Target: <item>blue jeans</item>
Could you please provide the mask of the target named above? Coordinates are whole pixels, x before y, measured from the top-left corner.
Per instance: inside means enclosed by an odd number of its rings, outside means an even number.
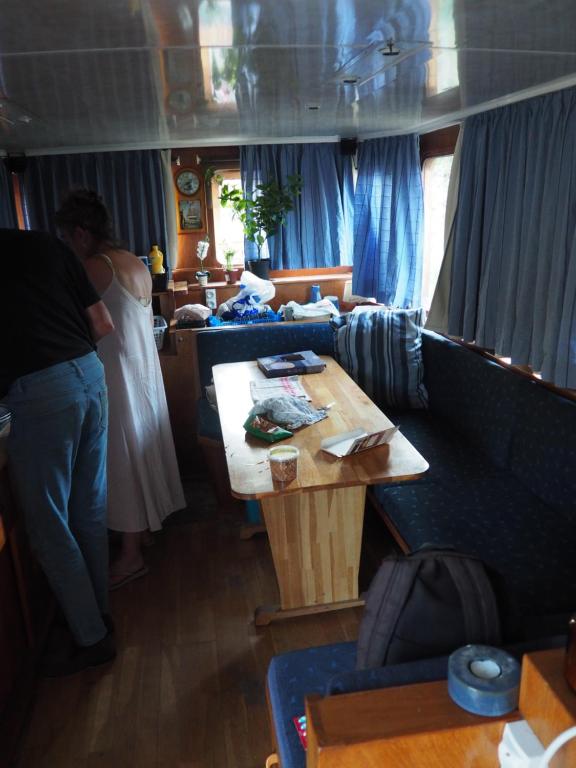
[[[31,546],[45,573],[78,645],[87,646],[97,642],[107,634],[101,615],[108,609],[108,547],[106,521],[106,459],[108,404],[103,367],[95,352],[22,377],[14,382],[3,402],[12,412],[11,430],[8,440],[10,469],[19,503],[23,511]]]

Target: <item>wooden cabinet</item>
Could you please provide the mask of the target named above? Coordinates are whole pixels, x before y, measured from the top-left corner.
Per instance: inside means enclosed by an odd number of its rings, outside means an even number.
[[[7,468],[0,469],[0,766],[5,767],[11,764],[32,698],[34,689],[36,662],[46,634],[53,609],[53,601],[43,574],[29,550],[24,529],[11,493]]]

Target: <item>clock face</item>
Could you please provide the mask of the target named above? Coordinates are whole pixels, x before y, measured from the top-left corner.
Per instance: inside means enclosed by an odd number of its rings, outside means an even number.
[[[168,98],[168,105],[173,112],[180,114],[186,114],[190,111],[192,104],[192,97],[189,91],[182,89],[171,91]]]
[[[182,194],[190,196],[196,194],[200,185],[200,180],[198,174],[191,170],[182,170],[176,178],[176,184],[178,191]]]

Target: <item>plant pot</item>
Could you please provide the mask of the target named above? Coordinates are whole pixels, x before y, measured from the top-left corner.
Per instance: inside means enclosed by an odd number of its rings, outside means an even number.
[[[200,271],[195,274],[197,279],[200,286],[202,287],[207,286],[210,275],[210,273],[206,271]]]
[[[259,259],[261,260],[247,261],[246,264],[246,268],[259,278],[267,280],[269,279],[269,259]]]
[[[225,279],[227,283],[233,284],[239,280],[243,270],[237,269],[225,270]]]

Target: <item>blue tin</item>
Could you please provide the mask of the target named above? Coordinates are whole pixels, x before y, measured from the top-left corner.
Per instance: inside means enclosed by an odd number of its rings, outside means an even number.
[[[320,286],[316,284],[315,284],[311,286],[310,297],[310,302],[314,303],[320,301],[322,297],[321,294],[320,290]]]

